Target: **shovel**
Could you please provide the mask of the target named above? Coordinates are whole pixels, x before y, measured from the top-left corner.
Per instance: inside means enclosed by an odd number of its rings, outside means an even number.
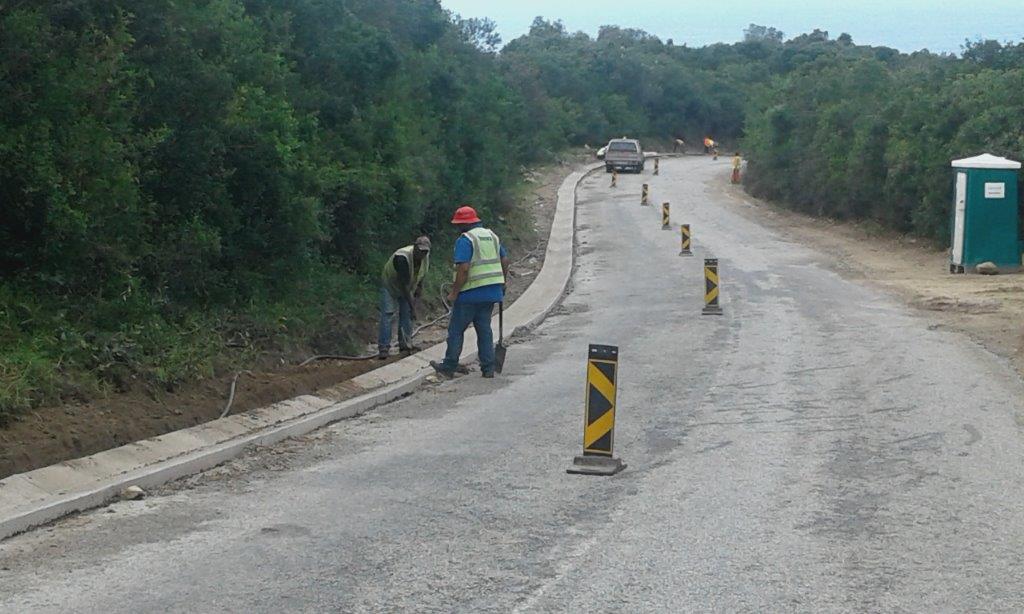
[[[499,374],[503,372],[507,349],[504,344],[503,337],[503,302],[499,304],[499,339],[495,347],[495,371]]]

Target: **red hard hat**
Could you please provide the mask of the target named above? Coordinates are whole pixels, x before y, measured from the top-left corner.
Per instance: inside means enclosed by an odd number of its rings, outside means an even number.
[[[480,223],[481,221],[475,209],[469,206],[463,206],[457,210],[452,220],[452,224],[469,224]]]

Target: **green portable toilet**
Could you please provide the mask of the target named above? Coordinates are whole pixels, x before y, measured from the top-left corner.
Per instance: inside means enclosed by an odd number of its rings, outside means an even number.
[[[973,272],[978,265],[987,262],[995,263],[1001,270],[1019,270],[1021,266],[1021,248],[1019,234],[1018,199],[1018,177],[1022,163],[988,154],[977,157],[953,161],[952,166],[955,172],[955,202],[953,218],[953,234],[950,269],[952,273]]]

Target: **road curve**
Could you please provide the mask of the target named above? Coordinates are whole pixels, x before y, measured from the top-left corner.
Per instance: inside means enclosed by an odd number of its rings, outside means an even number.
[[[1018,612],[1024,610],[1023,386],[1010,367],[965,337],[944,331],[877,290],[841,278],[829,269],[830,257],[789,242],[754,222],[723,189],[730,163],[689,158],[662,162],[660,177],[622,175],[615,190],[601,173],[587,178],[578,194],[579,263],[571,292],[554,316],[511,348],[505,376],[495,381],[471,376],[435,387],[298,443],[260,453],[142,502],[121,503],[0,543],[0,612],[320,612],[434,611],[443,612]],[[588,343],[615,344],[621,349],[617,451],[630,467],[616,478],[582,478],[564,473],[580,446],[584,364]],[[692,224],[697,258],[679,258],[679,230],[662,231],[659,207],[640,207],[641,183],[651,183],[653,202],[671,201],[673,221]],[[701,317],[703,256],[720,258],[725,316]]]

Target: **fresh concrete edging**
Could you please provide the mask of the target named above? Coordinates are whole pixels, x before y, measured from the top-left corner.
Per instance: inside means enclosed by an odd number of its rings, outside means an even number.
[[[369,372],[315,396],[307,395],[248,412],[107,451],[0,480],[0,540],[73,513],[101,506],[116,498],[128,486],[151,488],[209,469],[237,457],[253,446],[266,446],[316,430],[334,422],[350,418],[414,392],[432,372],[428,361],[442,359],[446,347],[441,343],[415,355]],[[575,212],[577,189],[583,178],[605,166],[601,162],[571,174],[560,187],[543,267],[529,288],[505,313],[508,336],[539,324],[557,305],[570,283],[574,261]],[[464,360],[476,360],[476,337],[471,331],[466,336]],[[367,391],[355,398],[338,402],[339,392]]]

